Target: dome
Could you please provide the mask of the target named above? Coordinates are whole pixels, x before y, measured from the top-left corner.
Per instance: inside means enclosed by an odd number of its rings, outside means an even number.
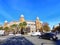
[[[39,17],[35,18],[38,20],[39,20]]]
[[[23,13],[22,15],[21,13],[21,17],[24,17]]]
[[[5,23],[9,22],[7,21],[6,19]]]

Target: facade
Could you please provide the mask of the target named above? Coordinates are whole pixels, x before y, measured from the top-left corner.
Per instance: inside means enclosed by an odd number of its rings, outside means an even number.
[[[34,31],[35,33],[36,30],[36,26],[35,21],[26,21],[27,23],[27,27],[31,28],[29,29],[31,33],[32,32]]]
[[[42,27],[42,24],[40,20],[39,21],[39,17],[37,17],[35,21],[27,21],[24,19],[24,15],[21,15],[19,21],[13,21],[9,23],[6,21],[5,22],[3,27],[9,27],[14,24],[18,24],[17,25],[20,23],[25,21],[27,24],[26,28],[27,26],[27,30],[30,30],[27,32],[33,32],[40,31]]]

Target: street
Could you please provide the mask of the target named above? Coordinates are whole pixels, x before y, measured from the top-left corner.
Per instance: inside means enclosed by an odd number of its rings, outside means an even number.
[[[37,37],[28,36],[24,36],[24,37],[35,45],[55,45],[55,43],[53,41],[44,39],[40,39]],[[1,36],[0,38],[0,42],[2,42],[8,38],[13,37],[15,36]]]
[[[54,42],[50,40],[42,39],[40,39],[37,37],[26,36],[24,37],[31,41],[34,45],[43,45],[41,44],[46,45],[54,45]]]

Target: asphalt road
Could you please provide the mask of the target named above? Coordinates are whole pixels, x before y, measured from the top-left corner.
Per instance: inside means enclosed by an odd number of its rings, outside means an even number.
[[[34,45],[55,45],[55,42],[50,40],[42,39],[40,39],[37,37],[26,36],[24,37],[31,41]]]
[[[50,40],[43,39],[39,39],[38,37],[26,36],[24,36],[24,37],[35,45],[55,45],[55,42]],[[0,38],[0,42],[2,42],[6,39],[14,36],[1,36]]]

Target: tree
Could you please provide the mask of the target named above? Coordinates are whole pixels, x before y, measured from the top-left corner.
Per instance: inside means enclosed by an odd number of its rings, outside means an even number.
[[[14,24],[10,26],[11,30],[14,30],[14,33],[18,32],[17,31],[17,24]]]
[[[8,35],[9,33],[9,27],[5,27],[4,29],[5,31],[5,35]]]
[[[4,30],[9,31],[9,27],[5,27]]]
[[[25,22],[21,22],[23,23],[19,23],[19,28],[22,34],[24,31],[25,31],[27,23]]]
[[[24,23],[19,23],[19,27],[21,28],[25,28],[27,24],[26,22],[22,22]]]
[[[54,31],[56,31],[60,32],[60,26],[58,26],[54,28]]]
[[[56,31],[60,32],[60,22],[59,25],[54,27],[54,30],[53,28],[52,32],[56,32]]]
[[[54,29],[60,32],[60,24],[59,22],[59,26],[58,26]]]
[[[3,30],[3,27],[1,25],[0,30]]]
[[[26,27],[27,23],[25,22],[23,22],[23,30],[25,34],[27,32]]]
[[[26,22],[23,22],[23,27],[25,28],[27,24]]]
[[[43,30],[46,32],[50,31],[50,27],[49,27],[48,23],[45,23],[43,26]]]
[[[23,27],[23,23],[19,23],[19,28],[22,28]]]

